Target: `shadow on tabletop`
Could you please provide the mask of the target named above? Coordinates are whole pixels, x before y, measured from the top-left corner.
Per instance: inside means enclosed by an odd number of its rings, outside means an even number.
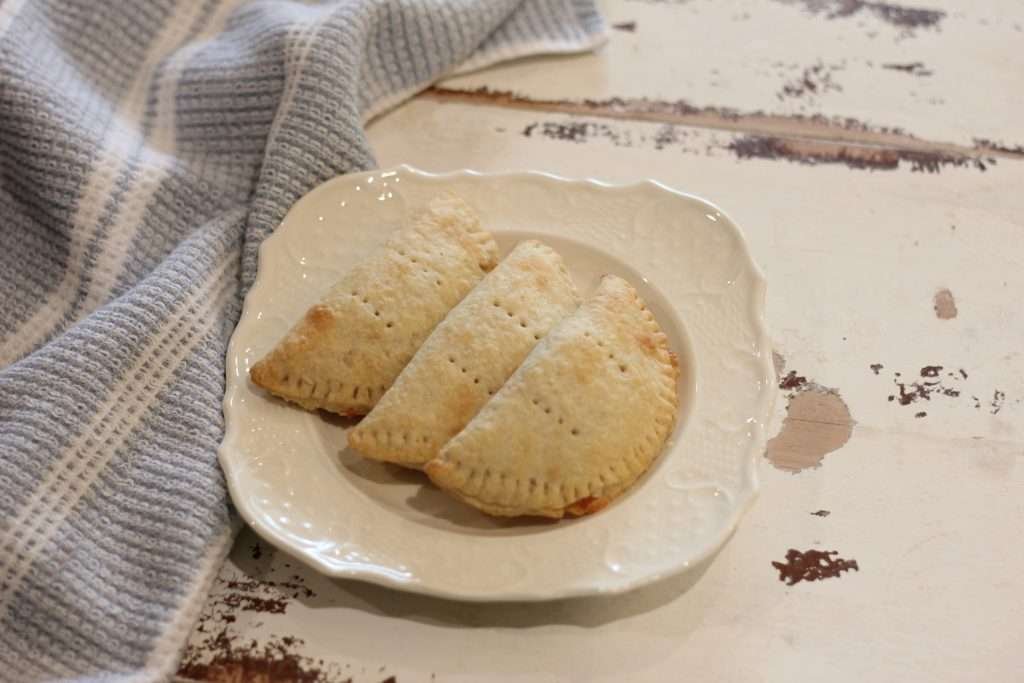
[[[622,594],[570,598],[539,602],[464,602],[407,592],[350,579],[334,579],[320,574],[300,561],[258,539],[247,527],[237,539],[231,558],[237,568],[255,581],[275,580],[285,576],[300,580],[310,589],[309,594],[301,593],[295,599],[310,609],[336,608],[359,610],[372,615],[406,619],[429,625],[457,628],[530,628],[549,625],[566,625],[584,628],[596,628],[619,620],[641,615],[672,602],[696,585],[720,553],[721,549],[686,571]],[[257,542],[262,550],[259,554],[248,552]]]
[[[731,538],[709,557],[685,571],[622,594],[579,597],[538,602],[468,602],[422,595],[350,579],[337,579],[325,576],[263,540],[246,526],[237,538],[230,557],[237,569],[256,582],[301,581],[310,591],[297,594],[294,598],[310,609],[332,608],[355,609],[371,615],[406,619],[429,625],[457,628],[530,628],[551,625],[568,625],[583,628],[595,628],[620,620],[644,614],[674,601],[696,585]],[[431,485],[422,472],[360,458],[339,457],[334,463],[346,474],[378,486],[425,484],[403,502],[410,508],[468,532],[524,534],[542,532],[564,525],[565,521],[533,518],[497,521],[463,505],[453,506],[450,498]],[[356,425],[361,418],[342,417],[320,411],[320,417],[329,423],[346,428]]]

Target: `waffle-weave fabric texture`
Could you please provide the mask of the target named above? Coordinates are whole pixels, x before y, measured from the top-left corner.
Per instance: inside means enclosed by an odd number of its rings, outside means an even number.
[[[163,680],[171,676],[190,628],[237,529],[215,455],[223,432],[224,356],[246,287],[254,280],[258,246],[302,194],[335,175],[372,168],[376,164],[364,131],[365,121],[447,74],[535,53],[589,50],[604,40],[605,28],[592,0],[355,0],[315,3],[227,0],[5,0],[0,6],[0,680]]]

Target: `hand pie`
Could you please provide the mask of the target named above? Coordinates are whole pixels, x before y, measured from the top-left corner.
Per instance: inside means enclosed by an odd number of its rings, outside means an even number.
[[[653,462],[671,432],[677,412],[678,366],[654,317],[628,283],[615,276],[605,276],[596,294],[541,341],[496,395],[477,414],[423,469],[438,486],[488,514],[503,516],[536,515],[557,518],[595,512],[626,490]]]
[[[250,377],[255,384],[308,410],[322,409],[345,415],[363,415],[373,407],[435,326],[498,262],[497,247],[491,235],[480,228],[477,214],[459,198],[445,197],[433,200],[426,211],[416,218],[413,225],[394,234],[385,245],[347,273],[289,332],[271,352],[251,368]]]
[[[553,249],[533,240],[520,243],[434,330],[371,413],[348,434],[348,444],[367,457],[417,468],[436,456],[446,441],[459,432],[509,377],[544,335],[579,305],[575,287],[559,255]]]

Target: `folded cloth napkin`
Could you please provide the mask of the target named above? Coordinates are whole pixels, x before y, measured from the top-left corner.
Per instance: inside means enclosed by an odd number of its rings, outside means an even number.
[[[375,166],[362,123],[445,74],[527,54],[591,49],[605,37],[593,0],[354,0],[305,4],[279,0],[134,0],[127,2],[4,0],[0,7],[0,669],[3,680],[149,680],[169,678],[199,607],[236,530],[215,456],[221,437],[225,350],[246,288],[255,276],[257,247],[301,195],[332,176]]]

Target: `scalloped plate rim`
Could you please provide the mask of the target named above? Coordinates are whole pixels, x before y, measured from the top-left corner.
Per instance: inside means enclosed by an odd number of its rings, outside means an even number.
[[[655,179],[644,179],[627,183],[616,183],[593,178],[570,178],[546,171],[534,170],[487,172],[468,169],[434,172],[424,171],[408,164],[400,164],[392,167],[336,176],[323,182],[295,201],[273,233],[263,240],[258,249],[257,273],[244,299],[238,322],[245,319],[250,303],[250,295],[263,276],[264,251],[273,248],[296,205],[311,194],[377,174],[401,171],[436,181],[468,176],[502,179],[530,176],[570,185],[587,185],[618,192],[625,192],[648,187],[700,204],[720,214],[738,242],[753,280],[752,286],[756,307],[753,318],[760,355],[760,378],[763,384],[757,400],[758,420],[747,448],[747,486],[738,492],[731,514],[718,535],[683,562],[669,571],[651,572],[631,577],[623,577],[615,583],[567,589],[555,587],[547,590],[503,590],[494,598],[483,593],[450,591],[414,580],[403,580],[377,573],[336,568],[325,563],[319,556],[299,549],[275,530],[259,523],[247,497],[242,493],[239,474],[231,460],[230,450],[237,425],[230,420],[231,401],[236,388],[231,377],[226,377],[225,394],[222,404],[225,418],[225,433],[218,450],[218,457],[232,502],[242,519],[264,540],[321,573],[332,578],[357,580],[389,588],[445,599],[467,602],[537,602],[597,595],[619,595],[688,571],[710,559],[725,545],[758,496],[760,488],[758,465],[765,442],[765,425],[772,412],[777,394],[771,357],[771,343],[765,319],[766,278],[752,256],[744,233],[735,221],[715,203],[697,195],[673,188]],[[228,361],[235,356],[236,336],[233,331],[225,356]]]

